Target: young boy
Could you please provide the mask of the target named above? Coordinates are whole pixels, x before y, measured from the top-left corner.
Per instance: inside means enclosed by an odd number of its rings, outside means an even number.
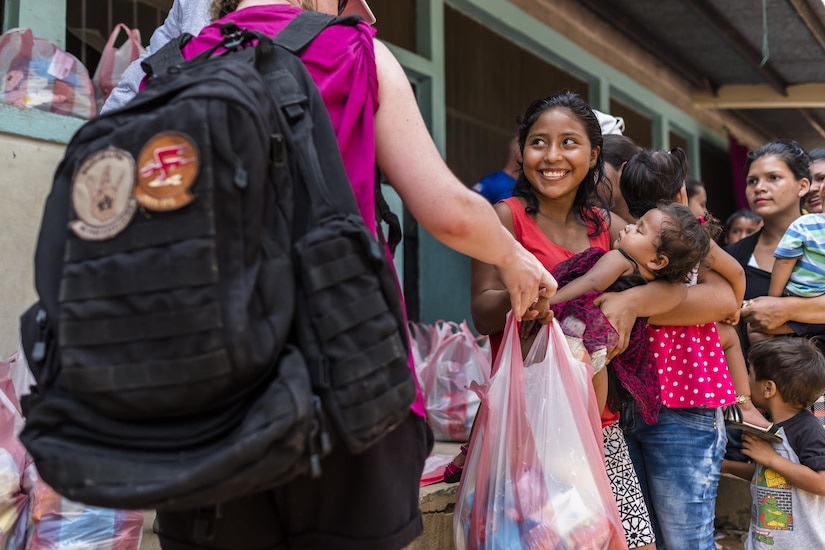
[[[812,340],[802,337],[779,337],[754,344],[749,353],[751,397],[755,405],[765,410],[779,429],[784,441],[773,445],[744,432],[742,452],[753,460],[751,483],[752,510],[750,532],[746,545],[746,550],[788,550],[825,548],[825,466],[825,429],[808,409],[825,390],[825,359]]]

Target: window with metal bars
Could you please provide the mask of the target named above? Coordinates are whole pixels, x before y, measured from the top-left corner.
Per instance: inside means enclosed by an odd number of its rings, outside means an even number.
[[[142,44],[146,47],[154,30],[163,23],[172,5],[172,0],[66,0],[66,50],[77,57],[87,68],[90,75],[94,74],[103,48],[115,25],[122,22],[131,28],[140,28]],[[121,36],[116,46],[123,42],[125,35]]]

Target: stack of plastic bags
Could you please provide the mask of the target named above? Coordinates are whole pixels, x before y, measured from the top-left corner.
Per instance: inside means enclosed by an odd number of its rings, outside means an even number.
[[[71,501],[59,495],[39,478],[32,460],[17,437],[24,423],[18,400],[35,383],[21,351],[0,362],[0,550],[138,550],[143,532],[143,512],[139,510],[113,510],[89,506]]]
[[[0,36],[0,75],[4,83],[0,93],[0,102],[21,108],[32,108],[63,115],[68,115],[86,119],[92,118],[96,112],[95,97],[92,81],[86,68],[78,59],[47,40],[35,37],[30,29],[18,28],[9,30]]]
[[[490,377],[490,346],[487,338],[475,336],[464,321],[460,323],[439,321],[434,324],[410,323],[412,351],[416,366],[416,373],[424,396],[428,422],[437,440],[465,442],[469,439],[470,430],[480,403],[478,395],[469,388],[472,383],[485,383]]]

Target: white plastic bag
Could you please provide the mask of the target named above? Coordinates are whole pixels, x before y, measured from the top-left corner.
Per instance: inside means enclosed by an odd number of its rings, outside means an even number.
[[[627,548],[623,530],[604,464],[600,417],[591,381],[592,368],[573,358],[556,320],[541,328],[526,359],[522,360],[518,336],[512,316],[508,315],[502,347],[497,358],[497,373],[483,386],[474,385],[482,400],[457,496],[454,517],[454,533],[457,550],[618,550]]]
[[[117,84],[126,68],[134,61],[138,59],[145,51],[141,43],[140,29],[131,29],[123,23],[118,23],[110,35],[102,52],[100,61],[94,74],[93,80],[98,109],[102,106],[106,99]],[[114,44],[122,31],[126,34],[126,41],[116,48]]]
[[[470,432],[480,401],[479,396],[469,388],[473,382],[484,384],[490,377],[490,346],[487,338],[475,336],[465,321],[461,323],[439,321],[435,325],[410,327],[414,338],[413,355],[416,361],[416,370],[424,397],[428,421],[436,440],[466,442],[469,438]]]

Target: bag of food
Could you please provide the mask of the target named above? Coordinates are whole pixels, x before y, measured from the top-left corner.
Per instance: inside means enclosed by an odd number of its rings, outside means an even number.
[[[0,102],[22,108],[34,108],[58,114],[88,119],[94,116],[96,112],[93,87],[87,69],[76,57],[67,53],[48,40],[35,37],[30,29],[15,28],[0,35],[0,74],[4,83],[0,95]]]
[[[99,63],[94,74],[93,79],[98,111],[118,83],[122,74],[129,65],[140,57],[145,51],[141,43],[141,37],[139,29],[132,29],[120,22],[115,27],[104,46]],[[126,36],[126,40],[119,46],[115,47],[115,43],[122,31]]]
[[[532,550],[555,549],[598,550],[627,548],[619,516],[604,465],[600,418],[591,382],[592,368],[571,355],[561,330],[555,321],[541,328],[526,359],[522,360],[516,323],[509,315],[495,375],[483,386],[473,384],[482,401],[457,496],[454,520],[454,534],[458,550]]]

